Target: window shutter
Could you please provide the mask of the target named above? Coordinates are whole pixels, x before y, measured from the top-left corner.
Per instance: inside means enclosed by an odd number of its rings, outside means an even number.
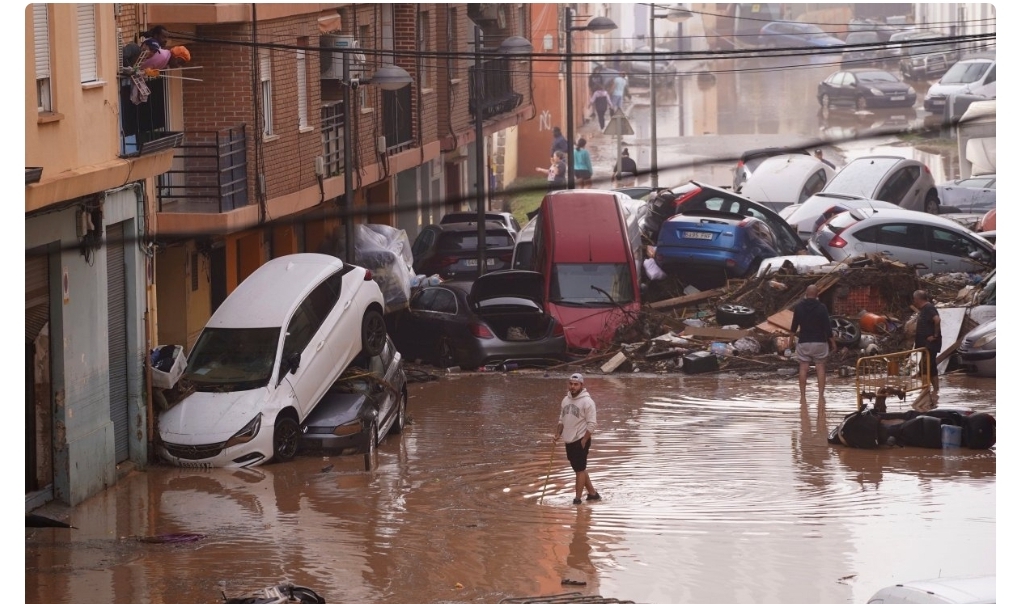
[[[50,78],[49,34],[48,13],[48,4],[42,3],[35,3],[33,7],[35,65],[36,79]]]
[[[97,50],[95,4],[77,4],[78,39],[79,60],[82,83],[97,81]]]
[[[298,110],[299,124],[300,128],[308,127],[308,100],[307,81],[306,58],[305,50],[300,49],[296,51],[296,56],[298,100]]]

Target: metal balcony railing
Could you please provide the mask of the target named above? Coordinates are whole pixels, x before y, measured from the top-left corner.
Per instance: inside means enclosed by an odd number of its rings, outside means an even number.
[[[395,153],[404,148],[412,146],[415,142],[412,124],[413,116],[412,92],[413,86],[407,86],[398,90],[382,92],[383,131],[386,142],[386,152],[390,154]]]
[[[157,192],[160,212],[222,213],[249,205],[249,196],[247,184],[246,127],[243,123],[235,127],[214,131],[185,131],[170,170],[158,178]]]
[[[516,92],[513,88],[512,76],[508,59],[493,59],[469,68],[469,110],[472,116],[477,116],[478,112],[479,100],[482,107],[482,119],[486,120],[498,115],[505,114],[519,107],[523,100],[523,95]]]
[[[343,101],[326,104],[321,107],[321,121],[322,155],[324,163],[325,177],[332,177],[343,173],[344,159],[344,147],[343,138],[345,123],[345,114]]]

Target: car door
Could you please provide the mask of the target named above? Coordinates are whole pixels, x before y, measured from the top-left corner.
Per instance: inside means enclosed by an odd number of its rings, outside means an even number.
[[[973,240],[962,233],[941,227],[930,227],[929,232],[929,245],[931,252],[931,267],[933,272],[977,272],[994,266],[995,259],[993,250],[987,248],[979,242]],[[977,254],[977,258],[970,257]]]
[[[844,72],[841,82],[838,94],[838,100],[850,104],[855,104],[860,93],[857,84],[857,80],[853,73],[849,72]]]
[[[776,244],[782,254],[787,255],[793,254],[805,247],[804,243],[793,228],[776,212],[760,204],[745,199],[725,198],[719,206],[710,207],[716,204],[707,203],[707,209],[716,209],[720,211],[750,216],[760,219],[769,226],[775,237]]]
[[[855,247],[856,252],[866,254],[877,253],[888,259],[900,262],[917,268],[919,275],[928,272],[932,262],[931,253],[928,247],[925,230],[922,225],[902,223],[886,223],[860,229],[855,232],[854,236],[861,244]]]
[[[296,309],[286,327],[282,356],[283,368],[297,366],[285,376],[294,390],[300,409],[300,420],[309,413],[333,382],[336,375],[347,362],[335,357],[335,351],[348,348],[346,342],[342,342],[335,332],[336,319],[331,312],[337,304],[340,295],[341,273],[335,273],[312,290]],[[296,364],[292,362],[296,354],[298,359]],[[345,352],[342,356],[350,356]]]
[[[459,326],[455,324],[458,307],[456,297],[452,291],[443,287],[430,287],[423,290],[411,303],[405,326],[398,326],[398,333],[403,341],[412,343],[401,347],[411,349],[417,357],[438,364],[440,357],[440,345],[445,341],[452,341],[459,336]]]
[[[920,176],[920,168],[916,166],[904,166],[886,178],[874,197],[876,199],[893,203],[905,209],[923,210],[923,203],[918,205],[921,195],[921,186],[914,186]]]
[[[841,71],[830,77],[825,83],[824,92],[830,100],[830,104],[837,104],[840,102],[842,91],[841,89],[843,80],[846,73]]]
[[[436,237],[436,230],[430,227],[425,227],[418,235],[412,245],[413,268],[418,275],[425,274],[424,269],[424,264],[427,259],[427,255],[433,249]]]

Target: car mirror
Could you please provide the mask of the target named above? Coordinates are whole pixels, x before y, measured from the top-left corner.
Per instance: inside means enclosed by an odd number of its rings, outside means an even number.
[[[284,361],[285,365],[287,369],[284,374],[286,374],[290,371],[294,375],[299,367],[301,360],[301,354],[298,352],[292,352]]]
[[[974,260],[981,260],[983,254],[979,251],[974,251],[969,254],[969,258],[973,259]]]

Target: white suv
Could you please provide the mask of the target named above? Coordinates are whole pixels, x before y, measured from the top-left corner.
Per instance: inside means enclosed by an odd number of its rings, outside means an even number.
[[[958,62],[950,68],[940,80],[929,88],[924,100],[924,109],[932,113],[939,114],[943,113],[948,98],[955,94],[978,96],[983,100],[988,100],[996,98],[996,62],[994,58],[970,58]]]

